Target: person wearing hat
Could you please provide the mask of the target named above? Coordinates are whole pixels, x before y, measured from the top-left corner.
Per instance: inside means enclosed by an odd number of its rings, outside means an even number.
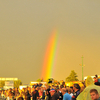
[[[50,92],[51,98],[50,100],[58,100],[59,99],[59,95],[55,92],[55,89],[52,89],[48,92]]]

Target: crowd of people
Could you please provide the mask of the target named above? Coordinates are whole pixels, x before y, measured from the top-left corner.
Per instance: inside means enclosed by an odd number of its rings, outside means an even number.
[[[67,86],[64,84],[57,84],[53,85],[55,84],[50,85],[46,84],[45,85],[39,84],[35,84],[31,87],[29,87],[21,89],[17,88],[11,89],[11,88],[7,90],[1,90],[0,93],[0,100],[100,100],[100,85],[98,81],[94,81],[93,80],[89,75],[85,81],[84,83],[83,81],[83,86],[81,86],[78,84],[76,83],[72,85],[74,86]],[[96,78],[97,80],[97,77]],[[97,83],[98,82],[98,85]]]

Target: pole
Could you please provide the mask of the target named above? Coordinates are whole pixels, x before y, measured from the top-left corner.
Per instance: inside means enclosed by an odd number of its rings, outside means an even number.
[[[83,80],[83,58],[84,58],[82,54],[82,82]]]

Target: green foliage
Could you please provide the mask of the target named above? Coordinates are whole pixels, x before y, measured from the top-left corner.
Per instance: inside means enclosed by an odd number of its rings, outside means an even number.
[[[72,70],[70,74],[66,79],[66,82],[78,81],[77,77],[78,77],[74,70]]]
[[[21,80],[17,80],[19,81],[14,81],[14,86],[15,88],[19,88],[19,85],[23,85],[22,84]]]
[[[41,79],[37,79],[37,82],[41,82]]]
[[[5,81],[0,81],[0,87],[4,88],[2,87],[5,86]]]

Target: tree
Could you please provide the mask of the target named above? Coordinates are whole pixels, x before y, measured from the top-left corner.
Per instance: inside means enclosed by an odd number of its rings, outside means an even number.
[[[5,86],[5,81],[0,81],[0,87],[4,88],[2,87]]]
[[[70,74],[66,79],[66,82],[78,81],[77,76],[78,78],[77,73],[74,72],[76,71],[72,70]]]
[[[37,82],[41,82],[41,79],[37,79]]]
[[[19,85],[23,85],[22,84],[21,80],[16,80],[18,81],[14,81],[14,86],[15,88],[19,88]]]

